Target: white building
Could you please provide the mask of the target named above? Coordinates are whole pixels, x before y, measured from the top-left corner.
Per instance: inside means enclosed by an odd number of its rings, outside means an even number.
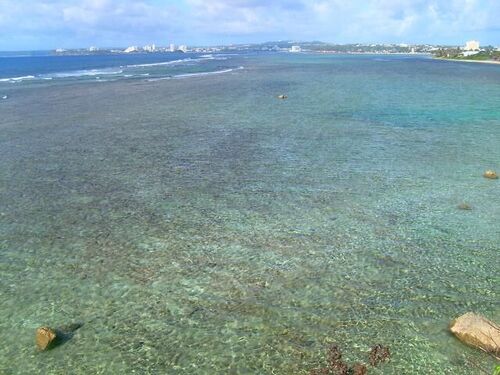
[[[301,47],[296,45],[295,45],[291,47],[290,52],[295,53],[301,52]]]
[[[96,46],[92,46],[88,48],[88,51],[91,52],[95,52],[99,51],[99,48],[95,47]]]
[[[480,45],[478,41],[472,40],[471,41],[467,41],[465,46],[464,49],[466,51],[479,51],[480,49]]]
[[[466,57],[478,54],[481,51],[465,51],[461,54]]]
[[[180,45],[178,49],[179,51],[186,52],[188,51],[188,49],[186,45]]]
[[[139,50],[140,49],[136,46],[131,46],[127,48],[122,52],[127,53],[138,52]]]
[[[171,52],[175,52],[176,50],[176,48],[175,44],[171,43],[169,47],[169,51]]]

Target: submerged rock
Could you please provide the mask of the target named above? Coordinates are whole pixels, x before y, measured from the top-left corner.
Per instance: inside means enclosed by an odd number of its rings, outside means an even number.
[[[342,354],[339,346],[333,344],[329,349],[327,355],[327,361],[330,369],[334,374],[339,375],[349,375],[349,368],[347,364],[342,360]]]
[[[472,210],[472,207],[467,203],[462,203],[457,206],[459,208],[457,209],[464,210]]]
[[[370,353],[369,360],[370,358],[370,364],[374,367],[378,366],[378,364],[382,363],[389,360],[391,356],[389,348],[380,344],[376,344],[372,349]]]
[[[492,179],[498,179],[498,176],[496,172],[492,170],[486,170],[483,175],[485,178]]]
[[[450,325],[450,330],[459,340],[468,345],[476,347],[493,354],[498,357],[500,354],[500,327],[493,322],[479,315],[469,312],[452,321]]]
[[[57,338],[57,334],[55,330],[49,327],[39,327],[36,331],[36,338],[35,336],[36,344],[37,348],[41,351],[43,351],[49,349],[54,343]]]

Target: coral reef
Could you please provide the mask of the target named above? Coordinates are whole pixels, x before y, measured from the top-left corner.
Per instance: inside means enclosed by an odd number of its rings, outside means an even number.
[[[390,359],[390,352],[389,348],[384,346],[381,344],[376,344],[372,349],[369,356],[370,364],[375,367],[379,364],[384,362]]]
[[[326,359],[327,359],[327,367],[316,369],[311,370],[309,374],[312,375],[346,375],[350,374],[350,370],[347,364],[342,361],[342,354],[340,349],[338,345],[334,344],[328,348]]]
[[[326,359],[327,363],[327,367],[314,369],[309,372],[309,375],[366,375],[368,372],[367,365],[360,363],[356,363],[351,367],[342,360],[342,353],[339,346],[333,343],[328,349]],[[390,353],[389,348],[377,343],[372,349],[369,356],[370,364],[375,367],[380,363],[384,362],[390,358]]]
[[[348,375],[349,371],[349,367],[346,363],[342,361],[342,354],[340,348],[334,344],[329,349],[327,355],[327,359],[328,365],[331,371],[335,375]]]

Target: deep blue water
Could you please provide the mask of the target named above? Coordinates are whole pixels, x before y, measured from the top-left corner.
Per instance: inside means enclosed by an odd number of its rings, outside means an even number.
[[[200,72],[216,71],[217,65],[212,62],[227,60],[225,54],[184,53],[148,53],[118,54],[78,55],[73,56],[65,55],[53,55],[40,53],[30,54],[0,55],[0,84],[7,82],[29,81],[59,79],[94,79],[104,76],[108,78],[126,78],[145,75],[167,76],[171,74],[189,73],[193,71]]]

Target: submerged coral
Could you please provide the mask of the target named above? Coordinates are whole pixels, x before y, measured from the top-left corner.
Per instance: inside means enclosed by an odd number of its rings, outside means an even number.
[[[375,367],[379,364],[384,362],[390,359],[390,352],[389,348],[384,346],[381,344],[376,344],[372,349],[370,353],[369,360],[370,358],[370,364]]]
[[[351,367],[342,360],[342,353],[339,346],[335,344],[332,344],[327,351],[327,367],[310,370],[309,375],[366,375],[368,372],[367,365],[360,363],[356,363]],[[390,352],[389,348],[380,344],[376,344],[371,350],[369,357],[370,364],[374,367],[390,359]]]

